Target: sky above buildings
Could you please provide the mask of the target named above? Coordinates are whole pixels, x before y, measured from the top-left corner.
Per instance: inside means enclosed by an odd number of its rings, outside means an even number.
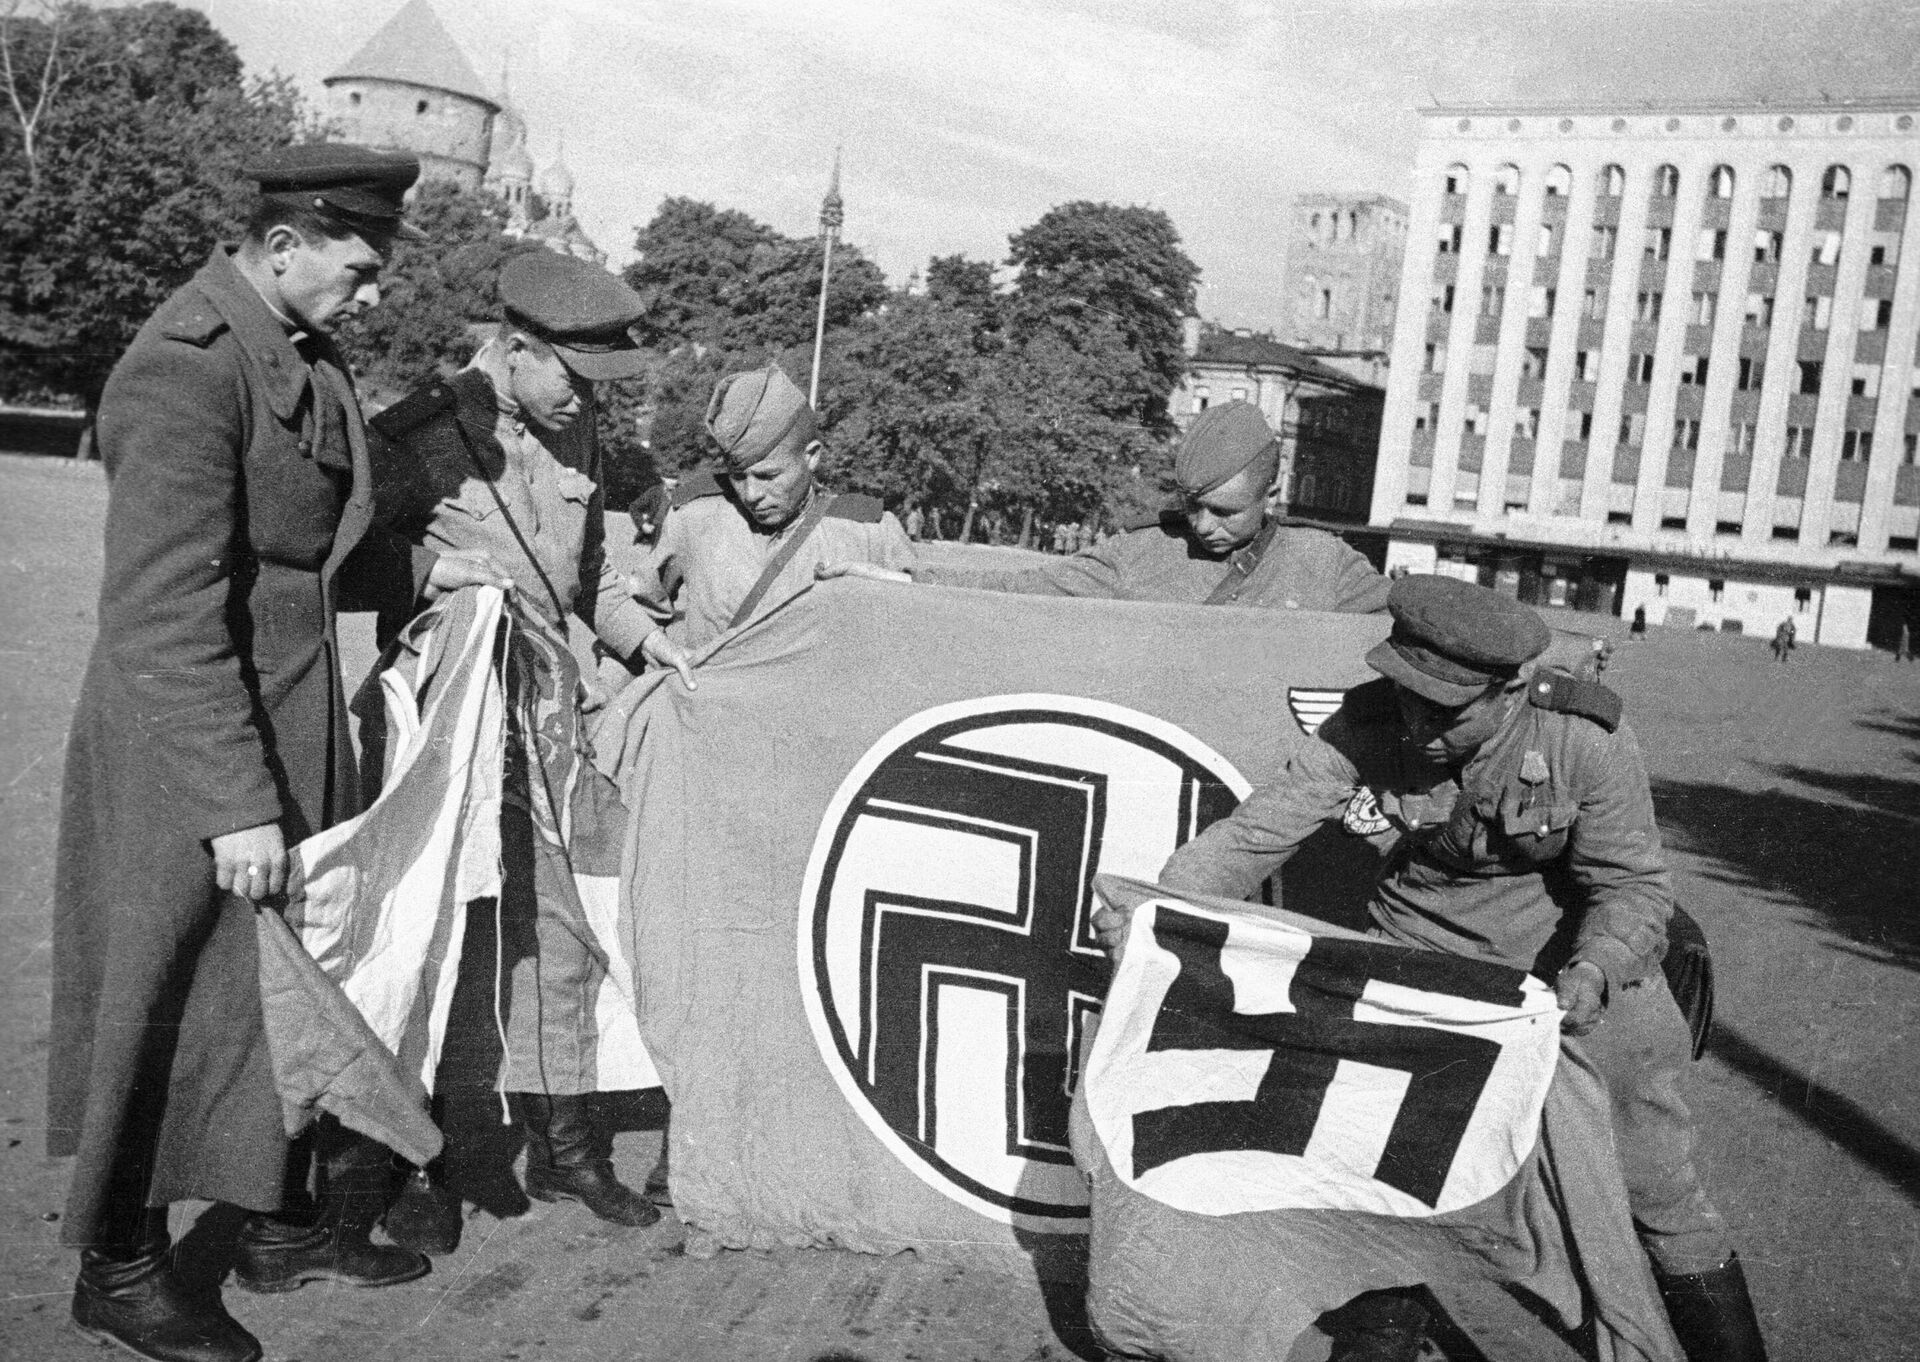
[[[669,194],[741,209],[793,235],[812,230],[836,143],[844,145],[845,234],[899,282],[934,254],[1004,260],[1007,237],[1058,203],[1081,198],[1151,205],[1169,213],[1203,272],[1201,312],[1232,325],[1269,326],[1279,319],[1288,201],[1299,191],[1379,192],[1406,199],[1420,106],[1438,103],[1834,98],[1920,90],[1920,5],[1891,0],[988,0],[432,0],[439,15],[489,84],[506,61],[542,167],[561,149],[578,178],[575,212],[616,264],[630,257],[633,232]],[[322,81],[399,8],[402,0],[185,0],[208,13],[254,71],[281,70],[320,103]]]

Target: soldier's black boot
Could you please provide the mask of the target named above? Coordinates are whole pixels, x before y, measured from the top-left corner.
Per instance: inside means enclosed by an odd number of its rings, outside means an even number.
[[[550,1202],[566,1199],[580,1201],[599,1218],[615,1224],[634,1227],[650,1226],[660,1220],[661,1211],[643,1196],[621,1183],[612,1168],[612,1135],[596,1117],[587,1095],[513,1094],[513,1099],[526,1135],[528,1157],[524,1190],[530,1198]]]
[[[1766,1362],[1766,1350],[1737,1252],[1719,1266],[1701,1273],[1671,1275],[1655,1274],[1672,1327],[1689,1362]]]
[[[391,1183],[389,1151],[369,1140],[354,1136],[326,1160],[326,1197],[316,1223],[307,1224],[262,1213],[248,1217],[236,1241],[235,1279],[243,1288],[260,1293],[282,1293],[315,1281],[333,1281],[356,1287],[377,1288],[415,1280],[431,1271],[429,1259],[411,1248],[372,1244],[370,1234],[387,1205]]]
[[[1324,1323],[1334,1340],[1328,1362],[1416,1362],[1426,1340],[1431,1314],[1415,1293],[1403,1290],[1383,1290],[1365,1293],[1334,1312]]]
[[[382,1223],[389,1238],[400,1246],[431,1255],[449,1254],[458,1248],[462,1226],[461,1199],[445,1185],[436,1164],[423,1168],[411,1168],[399,1193],[387,1209]]]
[[[88,1338],[114,1344],[150,1362],[259,1362],[263,1352],[257,1340],[226,1312],[216,1291],[194,1291],[179,1280],[173,1269],[164,1208],[151,1208],[102,1242],[84,1249],[71,1307],[73,1322]]]

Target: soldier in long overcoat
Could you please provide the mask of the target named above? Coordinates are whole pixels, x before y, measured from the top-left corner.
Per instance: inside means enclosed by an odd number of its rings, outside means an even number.
[[[321,1276],[375,1286],[420,1275],[426,1260],[328,1225],[272,1216],[308,1170],[292,1167],[262,1025],[254,912],[284,888],[288,847],[357,810],[333,616],[345,602],[501,578],[470,563],[412,556],[370,527],[372,502],[364,431],[344,360],[322,327],[378,299],[376,279],[419,166],[413,157],[319,145],[286,149],[249,171],[263,192],[243,243],[224,247],[147,322],[109,377],[99,411],[99,444],[110,484],[98,633],[73,723],[63,793],[56,877],[49,1153],[77,1155],[62,1233],[83,1255],[72,1311],[81,1328],[150,1359],[257,1359],[260,1347],[211,1294],[182,1286],[168,1255],[167,1206],[187,1198],[228,1202],[255,1212],[240,1235],[238,1272],[244,1286],[280,1291]]]

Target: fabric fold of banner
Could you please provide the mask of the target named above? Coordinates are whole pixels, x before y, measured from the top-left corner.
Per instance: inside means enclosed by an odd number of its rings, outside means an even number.
[[[1398,946],[1281,910],[1172,894],[1153,885],[1102,876],[1100,894],[1133,917],[1073,1114],[1073,1149],[1093,1182],[1090,1318],[1115,1349],[1189,1362],[1284,1356],[1316,1317],[1364,1291],[1428,1283],[1468,1329],[1501,1313],[1471,1307],[1503,1285],[1531,1293],[1571,1331],[1592,1311],[1602,1357],[1623,1362],[1678,1362],[1679,1355],[1627,1211],[1604,1088],[1575,1042],[1562,1042],[1553,992],[1519,970]],[[1530,1357],[1553,1343],[1538,1324]]]
[[[445,1038],[471,903],[497,901],[502,891],[502,811],[509,761],[521,763],[539,841],[552,844],[577,899],[575,916],[609,963],[595,1009],[601,1027],[598,1061],[605,1087],[646,1087],[658,1081],[637,1035],[629,966],[616,924],[619,823],[608,820],[589,786],[604,779],[584,760],[585,740],[574,742],[571,660],[515,615],[499,589],[468,588],[443,598],[410,625],[396,659],[378,678],[387,760],[381,794],[363,814],[304,841],[293,850],[284,920],[261,917],[262,992],[276,1076],[290,1133],[323,1109],[416,1163],[428,1162],[443,1141],[425,1112]],[[530,735],[520,751],[510,751],[508,709],[518,704],[518,730]],[[508,668],[535,679],[510,694]]]

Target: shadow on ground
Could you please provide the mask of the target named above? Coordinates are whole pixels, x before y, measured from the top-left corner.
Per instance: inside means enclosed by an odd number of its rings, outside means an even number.
[[[1744,893],[1790,898],[1817,925],[1840,937],[1838,948],[1879,963],[1920,971],[1920,916],[1907,911],[1918,880],[1911,848],[1920,824],[1920,781],[1863,773],[1838,774],[1791,764],[1768,764],[1759,769],[1778,784],[1758,790],[1701,781],[1655,779],[1653,791],[1664,836],[1699,861],[1703,875]],[[1920,738],[1920,719],[1875,717],[1861,726],[1910,740]]]

